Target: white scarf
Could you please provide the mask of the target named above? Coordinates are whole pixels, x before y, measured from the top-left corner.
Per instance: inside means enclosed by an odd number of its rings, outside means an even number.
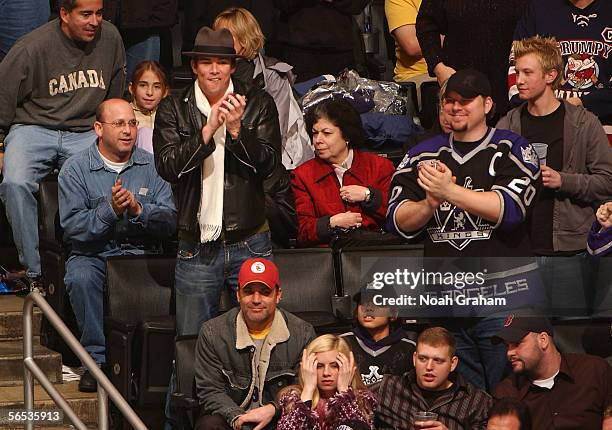
[[[201,243],[210,242],[219,238],[222,231],[223,203],[224,189],[224,159],[226,131],[226,127],[224,122],[216,131],[213,136],[215,144],[215,149],[212,154],[203,160],[202,169],[202,190],[198,215],[200,231],[200,239]],[[196,79],[195,84],[195,99],[198,110],[206,117],[210,118],[211,107],[209,102],[201,90]],[[234,91],[231,79],[226,94]]]

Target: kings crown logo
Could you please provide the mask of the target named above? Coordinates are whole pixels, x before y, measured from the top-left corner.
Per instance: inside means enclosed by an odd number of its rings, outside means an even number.
[[[525,162],[537,166],[539,163],[538,157],[535,151],[531,145],[530,145],[525,148],[521,148],[522,157]]]
[[[432,227],[427,229],[429,235],[432,242],[437,243],[445,242],[461,252],[471,241],[478,240],[485,240],[490,238],[492,233],[492,226],[485,221],[480,217],[471,214],[445,201],[446,208],[434,212],[434,218],[436,222],[436,227]],[[464,188],[473,189],[472,182],[472,178],[467,176],[464,182]],[[476,189],[473,191],[483,192],[485,189]]]

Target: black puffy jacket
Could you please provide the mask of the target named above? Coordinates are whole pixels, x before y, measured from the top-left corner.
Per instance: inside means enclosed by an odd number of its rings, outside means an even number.
[[[226,133],[223,224],[227,237],[242,239],[261,227],[266,220],[264,186],[265,179],[272,177],[280,162],[281,139],[277,112],[273,99],[265,91],[252,87],[248,88],[238,81],[234,81],[235,93],[246,95],[247,105],[241,121],[241,130],[237,139],[232,139],[230,134]],[[161,177],[173,184],[178,213],[178,230],[199,238],[199,227],[197,215],[200,204],[202,182],[201,173],[202,161],[215,150],[214,139],[206,145],[200,132],[207,119],[196,107],[194,87],[190,85],[182,94],[168,96],[160,103],[156,116],[153,139],[156,168]],[[282,187],[290,197],[288,183]]]

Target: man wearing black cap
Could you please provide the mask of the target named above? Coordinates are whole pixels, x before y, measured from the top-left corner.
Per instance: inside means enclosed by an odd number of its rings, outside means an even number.
[[[176,268],[176,314],[178,335],[196,334],[203,322],[216,315],[221,291],[228,284],[235,291],[237,287],[237,275],[242,262],[251,257],[271,258],[270,232],[265,213],[264,180],[272,175],[280,162],[280,149],[281,141],[277,111],[273,99],[265,91],[252,87],[247,88],[241,82],[232,80],[236,56],[231,33],[226,28],[216,31],[204,26],[198,33],[192,50],[183,54],[192,57],[191,67],[196,78],[195,83],[179,95],[170,96],[163,100],[158,109],[153,137],[156,166],[161,177],[174,184],[178,210],[179,247]]]
[[[456,71],[449,79],[442,100],[442,113],[448,119],[451,135],[439,135],[420,143],[409,151],[399,166],[391,182],[389,208],[387,214],[387,229],[410,240],[425,232],[425,257],[522,257],[531,255],[525,223],[540,185],[540,171],[537,155],[526,140],[513,132],[487,127],[486,118],[494,109],[489,81],[483,73],[472,69]],[[506,364],[503,348],[491,346],[489,338],[500,329],[503,318],[459,319],[454,318],[448,325],[457,339],[460,361],[459,372],[476,386],[491,390],[502,378]],[[506,265],[495,272],[505,272],[511,268]],[[453,316],[463,308],[452,306]],[[480,308],[473,315],[483,315]],[[460,292],[451,286],[450,293]]]
[[[540,172],[536,154],[525,139],[512,132],[486,127],[486,117],[492,113],[494,107],[491,97],[491,87],[485,75],[473,69],[465,69],[451,75],[442,101],[443,111],[449,119],[452,132],[450,136],[440,135],[425,141],[410,150],[400,165],[392,180],[387,226],[401,236],[412,239],[426,229],[425,252],[427,256],[522,256],[530,254],[524,222],[536,194]]]
[[[513,374],[498,385],[494,393],[496,398],[509,397],[519,399],[530,408],[533,429],[564,429],[601,430],[605,408],[612,403],[612,368],[601,358],[584,354],[563,354],[558,351],[553,341],[553,330],[549,321],[545,318],[533,316],[523,316],[511,314],[505,320],[503,329],[493,338],[493,342],[503,342],[507,349],[507,357],[512,366]]]

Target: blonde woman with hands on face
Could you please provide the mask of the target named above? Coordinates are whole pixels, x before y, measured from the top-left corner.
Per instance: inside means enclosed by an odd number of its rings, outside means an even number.
[[[347,342],[337,335],[327,334],[315,338],[303,352],[298,385],[290,386],[281,391],[279,401],[282,412],[277,428],[279,430],[332,430],[343,424],[356,429],[373,429],[373,414],[376,404],[374,396],[364,385],[356,368],[354,357]]]

